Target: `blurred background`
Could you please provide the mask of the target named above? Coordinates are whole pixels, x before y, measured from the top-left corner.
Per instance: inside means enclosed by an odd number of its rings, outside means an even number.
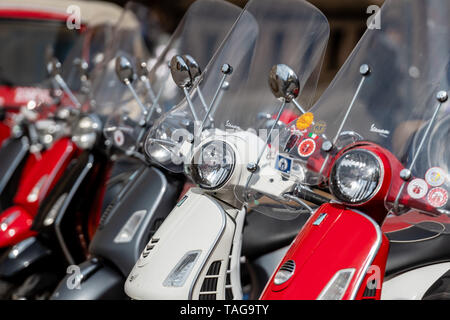
[[[366,22],[370,16],[367,12],[367,8],[371,5],[376,5],[381,6],[384,0],[320,0],[308,0],[325,14],[329,21],[330,25],[330,37],[319,83],[317,95],[319,95],[327,86],[346,59],[367,27]],[[176,27],[178,23],[189,6],[195,0],[134,0],[149,6],[158,15],[158,19],[166,32],[171,33]],[[247,0],[227,0],[242,7],[246,4]],[[122,6],[128,1],[125,0],[112,0],[110,1]]]

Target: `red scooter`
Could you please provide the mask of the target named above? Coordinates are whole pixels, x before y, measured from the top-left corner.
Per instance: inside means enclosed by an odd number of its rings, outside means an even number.
[[[25,127],[26,134],[15,132],[20,138],[15,138],[8,142],[8,149],[2,148],[1,152],[9,151],[14,143],[19,141],[20,147],[13,147],[19,150],[13,160],[17,164],[10,167],[7,162],[1,170],[12,171],[19,171],[20,177],[17,184],[17,191],[11,195],[12,201],[2,208],[8,207],[0,215],[0,248],[7,248],[35,234],[30,228],[34,218],[39,208],[68,167],[72,160],[76,159],[82,151],[70,138],[70,128],[77,115],[82,109],[82,105],[71,89],[81,90],[86,80],[85,68],[82,67],[85,63],[78,67],[77,76],[71,75],[71,82],[66,82],[60,74],[61,64],[55,58],[48,62],[47,67],[55,86],[54,91],[62,91],[58,95],[59,105],[71,105],[75,107],[65,107],[53,113],[56,105],[52,102],[47,105],[30,100],[26,107],[22,107],[20,112],[21,126],[15,130],[20,131]],[[110,37],[106,36],[101,37],[102,41],[93,35],[102,34],[97,28],[86,32],[84,37],[75,44],[71,52],[76,52],[78,56],[70,53],[66,65],[66,69],[72,69],[76,58],[83,61],[91,61],[97,51],[109,44]],[[112,31],[109,26],[103,26],[103,35]],[[89,49],[89,45],[94,40],[96,49]],[[6,186],[6,181],[4,192],[12,193]],[[19,170],[21,166],[25,166],[23,170]],[[49,114],[50,118],[46,119]]]
[[[450,122],[448,97],[450,54],[446,43],[450,35],[450,24],[446,15],[450,10],[450,4],[445,0],[387,0],[378,14],[382,19],[381,29],[368,29],[332,83],[308,114],[301,117],[293,123],[281,144],[281,154],[301,169],[291,172],[286,178],[298,181],[296,196],[304,199],[313,193],[311,187],[328,188],[335,200],[322,205],[311,217],[293,242],[261,295],[261,299],[448,299],[450,263],[449,236],[450,227],[448,193],[450,189],[448,170],[450,162],[448,142]]]

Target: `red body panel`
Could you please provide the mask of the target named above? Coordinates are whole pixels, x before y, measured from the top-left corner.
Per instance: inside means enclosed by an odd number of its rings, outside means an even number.
[[[361,284],[377,253],[387,256],[387,250],[378,251],[383,241],[382,235],[378,225],[362,214],[347,209],[343,206],[336,204],[323,204],[308,221],[294,241],[279,267],[288,260],[294,260],[296,264],[294,275],[288,281],[281,285],[273,284],[275,273],[260,298],[269,300],[276,299],[316,299],[328,283],[338,271],[343,269],[354,268],[355,272],[343,299],[349,299],[358,292]],[[313,225],[321,213],[328,214],[319,225]],[[360,287],[365,287],[364,282]]]
[[[11,132],[10,127],[5,124],[1,122],[0,123],[0,147],[7,138],[9,138]]]
[[[18,190],[14,199],[14,203],[23,207],[33,216],[36,214],[39,205],[63,173],[70,161],[74,156],[77,149],[71,140],[67,138],[64,138],[59,140],[49,149],[42,153],[42,158],[38,160],[26,174],[22,176]],[[42,185],[39,189],[38,195],[33,202],[29,196],[40,181],[44,181]]]
[[[42,11],[27,9],[21,9],[7,8],[0,10],[0,17],[5,18],[35,19],[38,20],[49,20],[66,21],[70,14],[65,13],[61,13],[53,11],[53,12],[41,10]]]
[[[36,234],[34,231],[30,230],[33,220],[33,216],[30,215],[26,210],[19,206],[14,206],[9,208],[2,213],[0,217],[0,247],[6,247],[17,243],[27,238]]]
[[[14,199],[15,206],[11,207],[0,214],[0,247],[13,245],[33,234],[30,229],[32,221],[38,210],[39,206],[42,201],[49,193],[66,169],[70,162],[77,153],[77,148],[69,138],[64,138],[59,140],[48,150],[42,153],[42,158],[37,160],[32,156],[26,165],[22,175],[18,190]]]

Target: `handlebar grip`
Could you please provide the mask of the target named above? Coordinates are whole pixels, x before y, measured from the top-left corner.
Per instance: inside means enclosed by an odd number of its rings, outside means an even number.
[[[332,199],[330,199],[315,192],[307,188],[301,187],[302,188],[297,188],[294,195],[309,202],[313,203],[317,205],[321,205],[325,203],[327,203]]]

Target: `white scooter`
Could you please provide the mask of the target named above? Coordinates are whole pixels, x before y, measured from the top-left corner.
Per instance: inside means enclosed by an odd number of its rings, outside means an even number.
[[[151,239],[128,277],[124,291],[133,299],[239,299],[243,298],[240,275],[242,232],[247,212],[251,210],[292,219],[303,213],[312,213],[311,205],[295,197],[296,182],[284,178],[284,173],[297,169],[289,159],[277,157],[273,152],[276,148],[276,130],[283,127],[281,120],[290,114],[301,114],[312,99],[329,33],[329,23],[319,10],[303,0],[284,0],[275,2],[268,0],[254,0],[249,2],[203,74],[196,79],[196,63],[191,56],[175,56],[170,63],[173,80],[184,91],[185,99],[178,106],[160,118],[148,134],[145,143],[145,152],[150,159],[175,172],[184,171],[199,187],[192,189],[182,198]],[[320,204],[329,200],[303,188],[301,193],[311,195],[307,200]],[[269,85],[274,97],[267,86],[267,74],[270,70]],[[299,80],[290,66],[301,76]],[[302,96],[296,101],[300,91]]]

